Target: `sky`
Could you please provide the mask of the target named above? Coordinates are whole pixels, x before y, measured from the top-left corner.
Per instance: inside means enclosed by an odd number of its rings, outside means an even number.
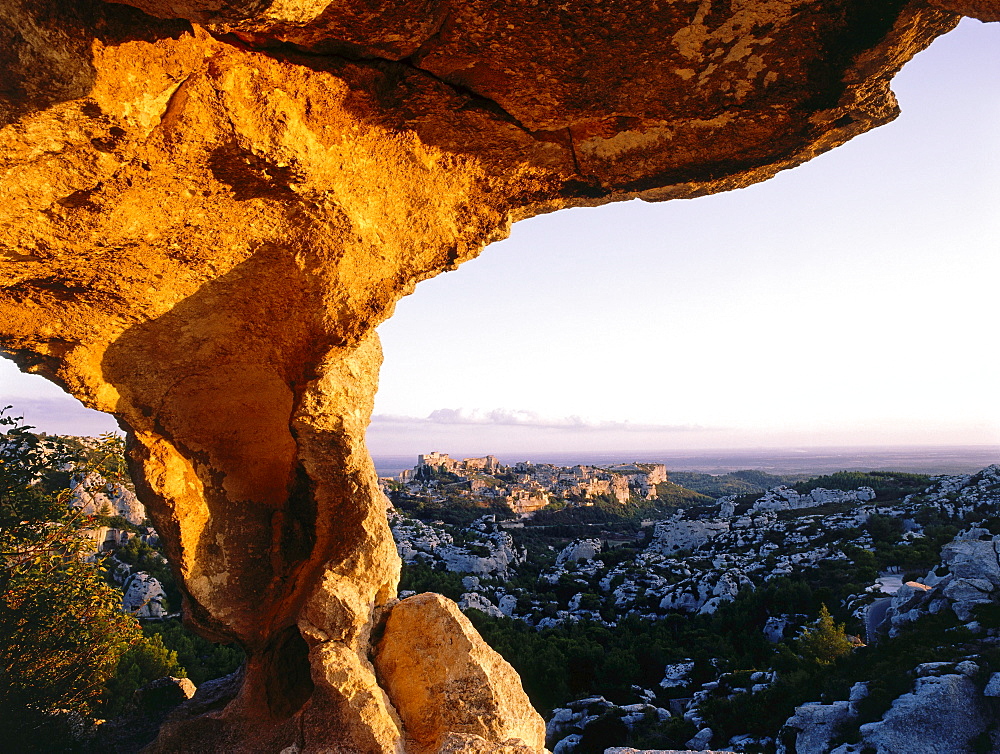
[[[458,269],[419,284],[380,329],[385,357],[368,444],[375,455],[444,451],[454,455],[530,451],[660,450],[795,446],[1000,445],[1000,360],[995,346],[1000,250],[1000,27],[967,19],[908,64],[892,83],[903,112],[897,120],[762,184],[715,196],[653,204],[638,201],[553,213],[517,223],[509,237]],[[111,419],[87,410],[39,377],[22,375],[0,359],[0,398],[42,431],[88,435],[116,428]]]

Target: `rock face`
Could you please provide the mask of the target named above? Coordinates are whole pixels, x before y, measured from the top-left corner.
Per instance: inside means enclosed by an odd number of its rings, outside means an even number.
[[[367,661],[375,613],[394,596],[399,566],[364,438],[381,361],[375,328],[417,283],[471,258],[518,219],[554,209],[638,197],[653,200],[695,196],[760,182],[897,115],[888,81],[909,58],[958,21],[957,13],[916,2],[757,0],[732,6],[689,1],[661,5],[619,0],[594,5],[474,0],[412,4],[237,0],[133,0],[129,3],[0,0],[0,345],[24,368],[54,380],[90,407],[113,413],[127,432],[137,493],[164,539],[184,594],[187,621],[208,637],[239,641],[250,654],[240,695],[223,711],[175,724],[175,734],[208,750],[396,750],[404,737]],[[940,2],[961,12],[992,13],[988,2]]]
[[[568,563],[575,563],[581,560],[593,560],[601,551],[602,547],[600,539],[584,539],[573,541],[568,545],[557,555],[556,566],[562,566]]]
[[[455,572],[471,573],[488,576],[508,577],[520,559],[510,534],[496,526],[489,516],[481,518],[466,530],[473,538],[464,546],[456,545],[451,534],[432,525],[391,513],[389,520],[392,533],[395,539],[397,552],[405,563],[423,563]]]
[[[1000,535],[992,536],[988,530],[973,526],[959,533],[953,540],[942,547],[940,568],[931,570],[920,582],[907,582],[894,595],[880,628],[891,636],[897,635],[900,627],[917,620],[928,612],[935,613],[948,608],[965,624],[973,620],[976,606],[1000,602]],[[938,570],[946,571],[940,576]]]
[[[573,754],[589,725],[606,721],[610,718],[620,720],[623,727],[630,731],[641,725],[652,721],[663,722],[671,717],[671,713],[666,709],[650,704],[633,704],[622,706],[617,705],[600,696],[596,696],[569,702],[566,707],[554,709],[552,715],[546,726],[546,740],[554,754]]]
[[[830,742],[837,735],[839,727],[851,720],[854,716],[847,701],[839,701],[831,704],[809,703],[796,707],[794,715],[787,720],[783,727],[777,748],[778,754],[826,754],[830,749]]]
[[[663,555],[669,556],[677,554],[680,550],[692,550],[704,544],[713,538],[730,531],[730,524],[726,521],[716,521],[684,520],[678,519],[655,524],[653,538],[648,548],[650,552],[657,552]]]

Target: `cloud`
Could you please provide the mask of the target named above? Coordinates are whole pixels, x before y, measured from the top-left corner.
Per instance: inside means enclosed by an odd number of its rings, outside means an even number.
[[[490,410],[457,408],[441,408],[433,411],[425,418],[400,415],[376,414],[373,418],[369,431],[395,431],[406,429],[458,426],[489,427],[513,427],[531,429],[579,432],[614,432],[679,433],[709,431],[716,429],[697,425],[670,425],[637,423],[626,421],[593,420],[574,415],[567,417],[547,417],[532,411],[497,408]]]

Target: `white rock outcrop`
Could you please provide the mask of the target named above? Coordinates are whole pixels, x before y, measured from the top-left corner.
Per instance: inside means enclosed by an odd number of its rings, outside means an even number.
[[[104,514],[123,517],[130,523],[137,525],[142,524],[146,517],[145,508],[138,500],[134,492],[122,484],[109,482],[94,471],[83,474],[76,474],[71,479],[68,506],[81,510],[86,515]]]
[[[805,494],[801,494],[792,489],[782,486],[768,491],[754,503],[750,512],[794,510],[832,504],[851,502],[857,503],[872,501],[875,497],[875,491],[869,487],[861,487],[852,491],[831,490],[820,488],[816,488]]]
[[[632,704],[621,706],[615,704],[600,696],[595,696],[569,702],[565,707],[555,709],[546,725],[546,742],[553,753],[573,754],[582,738],[587,726],[609,715],[619,718],[628,730],[633,730],[652,722],[663,722],[671,717],[671,713],[667,710],[651,704]]]
[[[460,610],[464,612],[470,609],[475,609],[491,617],[498,618],[506,617],[500,609],[484,596],[477,592],[470,592],[461,594],[458,604]]]
[[[726,533],[731,529],[729,521],[711,520],[691,520],[673,519],[656,524],[652,540],[647,548],[647,552],[661,554],[667,556],[675,555],[679,551],[690,551],[702,546],[714,538]]]
[[[441,526],[425,523],[393,514],[389,518],[398,553],[403,561],[410,564],[421,562],[432,564],[442,563],[447,571],[485,576],[509,577],[513,567],[522,560],[522,556],[515,550],[513,540],[509,533],[497,527],[493,516],[482,517],[462,531],[468,541],[460,545],[455,543],[455,538]]]
[[[147,573],[141,571],[132,575],[126,583],[122,604],[125,611],[139,618],[154,619],[164,618],[167,614],[166,605],[166,595],[159,581]]]
[[[582,539],[573,541],[562,550],[557,557],[556,566],[562,566],[582,560],[591,560],[602,551],[601,540],[592,538],[590,539]]]
[[[840,727],[855,717],[849,701],[838,701],[831,704],[824,704],[815,702],[797,706],[794,715],[787,720],[782,728],[777,740],[777,754],[826,754],[830,749],[830,743],[836,736]]]

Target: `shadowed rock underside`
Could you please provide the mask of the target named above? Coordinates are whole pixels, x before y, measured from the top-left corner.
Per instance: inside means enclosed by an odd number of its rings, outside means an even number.
[[[127,5],[87,0],[0,0],[0,343],[22,368],[51,378],[90,407],[113,413],[128,433],[133,474],[183,586],[187,622],[208,637],[242,642],[250,657],[235,700],[167,724],[155,750],[358,752],[540,749],[539,721],[511,672],[452,608],[423,596],[394,606],[399,566],[364,438],[381,363],[375,328],[417,283],[473,257],[517,220],[557,209],[627,199],[665,200],[738,188],[773,176],[896,116],[889,80],[907,60],[968,13],[995,19],[996,3],[833,0],[535,2],[324,0],[135,0]],[[418,678],[447,678],[448,668],[465,669],[428,698]],[[436,626],[462,638],[445,645],[422,634]],[[469,706],[458,709],[447,699],[457,687]]]

